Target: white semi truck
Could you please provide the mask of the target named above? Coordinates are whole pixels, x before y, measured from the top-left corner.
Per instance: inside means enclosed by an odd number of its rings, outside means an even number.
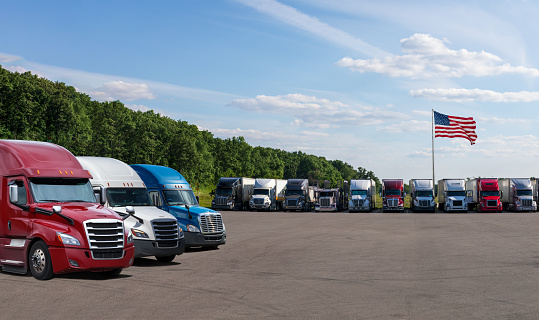
[[[410,209],[414,212],[422,211],[435,212],[436,205],[435,200],[434,188],[432,179],[412,179],[409,181],[410,193],[411,196],[410,201]]]
[[[531,180],[528,178],[504,178],[498,180],[501,192],[503,209],[510,211],[537,211],[537,205],[533,198],[533,189]]]
[[[355,180],[351,180],[350,185],[350,189],[349,212],[372,211],[375,207],[376,184],[374,180],[370,179],[359,179]]]
[[[283,201],[285,197],[285,192],[286,188],[287,180],[279,179],[266,179],[256,178],[254,187],[252,195],[249,204],[251,210],[263,210],[272,211],[281,210]]]
[[[438,205],[439,209],[448,212],[467,212],[468,208],[466,197],[466,188],[464,179],[443,179],[438,181]]]
[[[134,237],[135,251],[135,257],[154,256],[161,262],[170,262],[178,255],[183,254],[185,247],[185,241],[183,231],[178,225],[176,218],[169,213],[159,209],[153,205],[147,189],[139,176],[130,166],[116,159],[97,157],[76,157],[83,168],[89,171],[92,176],[90,180],[97,201],[103,205],[115,211],[124,217],[125,225]]]

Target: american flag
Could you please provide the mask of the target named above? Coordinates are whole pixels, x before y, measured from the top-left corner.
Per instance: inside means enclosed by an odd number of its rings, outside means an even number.
[[[472,145],[475,144],[475,140],[477,139],[477,135],[475,132],[476,127],[476,123],[473,119],[473,117],[464,117],[450,116],[434,111],[435,131],[435,137],[462,138],[468,139]]]

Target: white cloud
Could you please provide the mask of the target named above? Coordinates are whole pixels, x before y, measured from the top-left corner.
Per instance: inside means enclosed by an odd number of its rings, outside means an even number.
[[[263,113],[274,113],[288,115],[295,117],[293,125],[300,126],[304,126],[321,129],[344,126],[356,126],[378,124],[391,120],[407,118],[405,114],[397,112],[381,110],[376,108],[369,111],[360,111],[341,102],[317,98],[313,96],[307,96],[300,94],[289,94],[287,95],[271,96],[259,95],[254,98],[246,99],[235,99],[228,105],[237,107],[247,111]]]
[[[218,136],[223,138],[242,137],[249,141],[265,141],[284,140],[289,138],[289,136],[281,131],[264,131],[256,129],[242,129],[238,128],[234,129],[216,128],[208,129],[209,128],[197,127],[201,130],[209,131]]]
[[[351,48],[359,52],[372,56],[389,55],[389,54],[380,49],[373,46],[353,36],[346,32],[322,22],[318,19],[301,12],[294,8],[274,0],[235,0],[241,3],[285,23],[318,36],[329,41],[345,47]]]
[[[398,123],[400,124],[392,124],[390,125],[377,127],[377,131],[383,131],[391,133],[414,132],[426,132],[431,131],[432,125],[430,121],[409,120],[409,121]]]
[[[89,93],[93,98],[101,101],[108,100],[110,101],[115,100],[122,100],[129,101],[143,99],[149,99],[147,100],[155,99],[156,96],[151,92],[149,86],[143,83],[137,84],[133,83],[129,83],[122,81],[113,81],[104,83],[102,87],[97,89]]]
[[[521,92],[498,92],[490,90],[453,88],[449,89],[428,89],[410,90],[410,96],[424,98],[430,100],[464,102],[482,101],[483,102],[534,102],[539,100],[539,92],[519,91]]]
[[[522,119],[508,118],[488,117],[480,117],[479,119],[478,117],[478,122],[483,122],[493,124],[523,124],[532,122],[532,119]]]
[[[9,71],[13,72],[24,73],[28,71],[30,71],[25,68],[20,66],[4,66],[3,68]]]
[[[3,53],[0,52],[0,63],[7,63],[17,61],[22,59],[22,57],[14,55]]]
[[[409,38],[401,39],[401,49],[405,54],[401,56],[389,56],[364,60],[362,59],[355,60],[349,57],[343,58],[337,62],[337,66],[349,67],[352,71],[378,73],[393,77],[430,78],[438,76],[459,78],[465,76],[491,76],[505,74],[519,74],[534,77],[539,77],[539,70],[520,66],[515,67],[503,62],[501,58],[493,54],[484,51],[478,52],[470,52],[465,49],[451,50],[444,44],[449,41],[435,38],[427,34],[415,34]]]

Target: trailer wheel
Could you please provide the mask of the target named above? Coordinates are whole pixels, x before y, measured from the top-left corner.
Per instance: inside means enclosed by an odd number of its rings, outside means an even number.
[[[157,261],[162,262],[170,262],[174,260],[176,256],[177,255],[170,255],[168,256],[157,256],[155,257]]]
[[[47,245],[42,241],[36,241],[32,246],[29,252],[28,261],[29,267],[32,274],[36,279],[41,280],[47,280],[52,278],[53,272],[52,263]]]

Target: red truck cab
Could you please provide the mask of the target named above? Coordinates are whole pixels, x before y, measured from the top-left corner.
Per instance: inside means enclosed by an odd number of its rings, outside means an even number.
[[[382,184],[383,212],[394,211],[404,212],[404,184],[402,179],[382,179]]]
[[[477,210],[481,212],[502,212],[502,204],[500,196],[500,192],[498,183],[498,179],[493,179],[479,179],[479,183],[477,183],[478,190],[479,196],[479,202],[478,200]]]
[[[67,150],[57,145],[43,142],[8,140],[0,140],[0,210],[0,265],[3,271],[26,274],[29,268],[35,279],[46,280],[56,274],[80,271],[98,271],[113,275],[119,274],[122,269],[132,265],[134,257],[134,249],[132,237],[124,227],[123,221],[119,215],[97,203],[89,181],[90,175],[88,171],[83,169],[75,157]]]

